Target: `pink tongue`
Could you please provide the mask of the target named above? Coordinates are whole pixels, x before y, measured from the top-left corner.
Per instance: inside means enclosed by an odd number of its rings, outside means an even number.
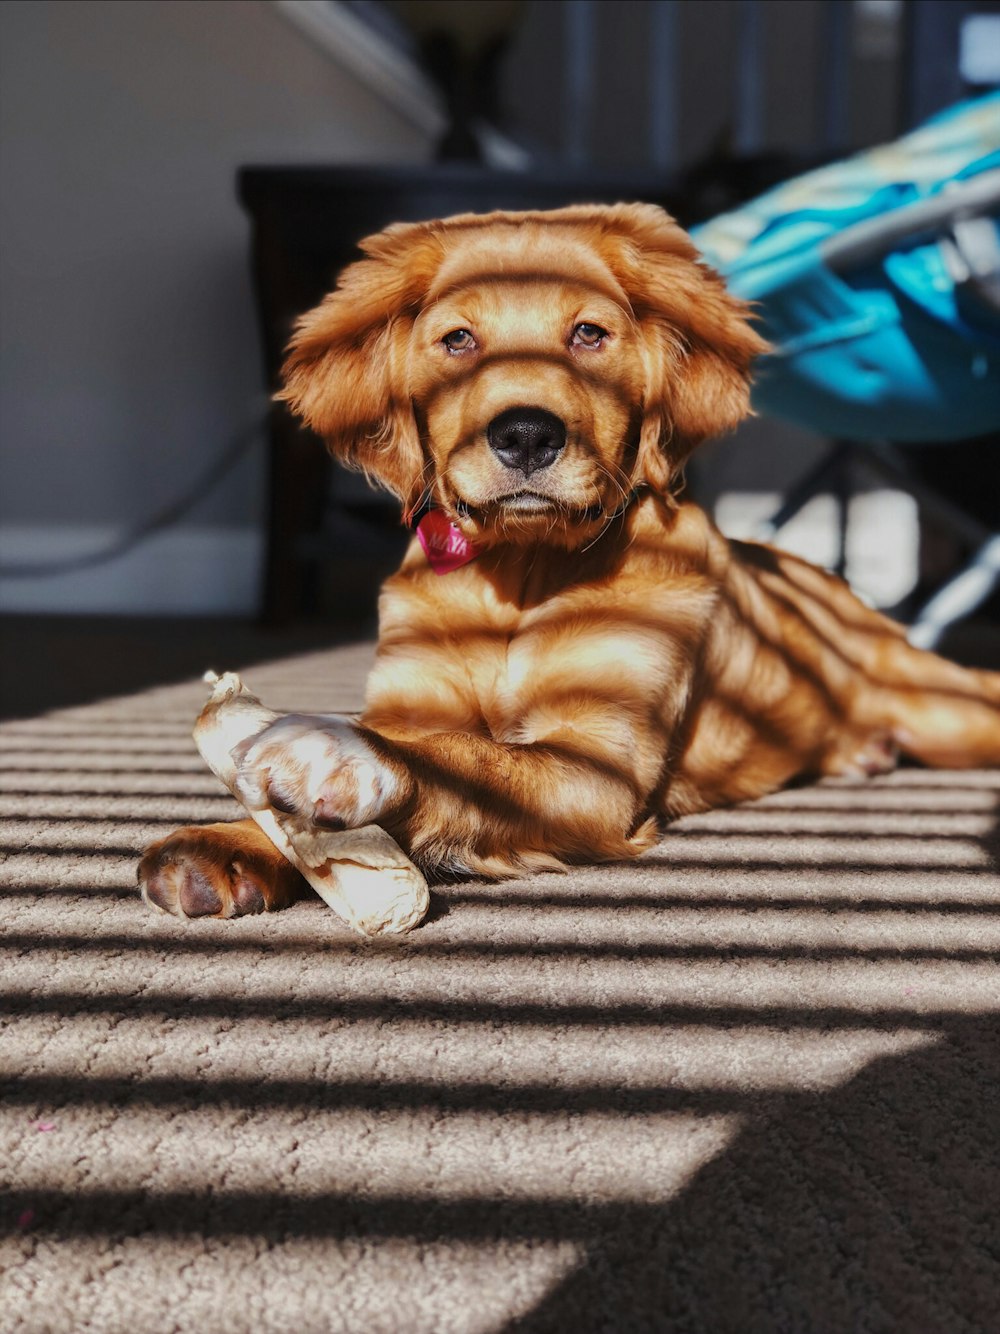
[[[430,510],[420,521],[417,528],[417,536],[432,568],[439,575],[450,572],[471,561],[479,554],[479,548],[469,541],[441,510]]]

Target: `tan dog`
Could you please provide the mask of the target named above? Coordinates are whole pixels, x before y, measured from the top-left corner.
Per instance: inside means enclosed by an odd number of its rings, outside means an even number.
[[[1000,763],[1000,675],[966,670],[908,645],[899,626],[861,604],[841,581],[771,548],[725,540],[701,510],[671,498],[679,468],[699,441],[734,427],[747,413],[751,361],[764,346],[717,275],[701,264],[686,234],[653,205],[618,206],[457,218],[391,228],[363,243],[367,257],[347,269],[337,290],[301,320],[291,343],[282,396],[340,457],[395,492],[410,516],[428,499],[450,572],[440,574],[417,539],[382,594],[378,655],[362,719],[290,717],[272,727],[242,761],[268,773],[273,802],[337,827],[379,822],[429,871],[501,876],[532,868],[635,856],[653,843],[664,819],[765,794],[799,775],[856,774],[891,768],[897,749],[932,765],[973,766]],[[139,873],[149,899],[172,912],[227,916],[281,906],[298,893],[298,879],[249,821],[180,831],[146,851]]]

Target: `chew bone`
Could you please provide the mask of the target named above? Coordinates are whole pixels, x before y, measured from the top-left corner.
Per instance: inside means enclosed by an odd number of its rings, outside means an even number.
[[[425,880],[388,833],[376,825],[336,832],[322,830],[303,817],[286,814],[266,804],[247,811],[283,855],[300,871],[314,890],[356,931],[367,936],[404,933],[420,923],[428,910],[429,896]],[[248,743],[280,716],[264,706],[244,685],[239,676],[231,671],[219,676],[210,672],[204,678],[214,688],[194,727],[194,740],[208,765],[234,795],[243,800],[236,787],[237,769],[232,752],[243,743]]]

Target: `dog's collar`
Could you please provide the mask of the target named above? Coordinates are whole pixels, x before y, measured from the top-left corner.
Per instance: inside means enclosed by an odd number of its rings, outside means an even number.
[[[475,559],[480,553],[480,548],[466,537],[441,509],[428,509],[417,523],[416,534],[431,567],[437,575],[442,575],[451,572]]]

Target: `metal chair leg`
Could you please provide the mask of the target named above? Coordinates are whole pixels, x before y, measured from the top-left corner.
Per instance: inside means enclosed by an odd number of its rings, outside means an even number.
[[[934,595],[918,615],[908,630],[907,639],[916,647],[930,649],[936,647],[945,631],[953,624],[969,615],[989,597],[1000,582],[1000,534],[995,534],[981,545],[972,558],[952,580]]]

